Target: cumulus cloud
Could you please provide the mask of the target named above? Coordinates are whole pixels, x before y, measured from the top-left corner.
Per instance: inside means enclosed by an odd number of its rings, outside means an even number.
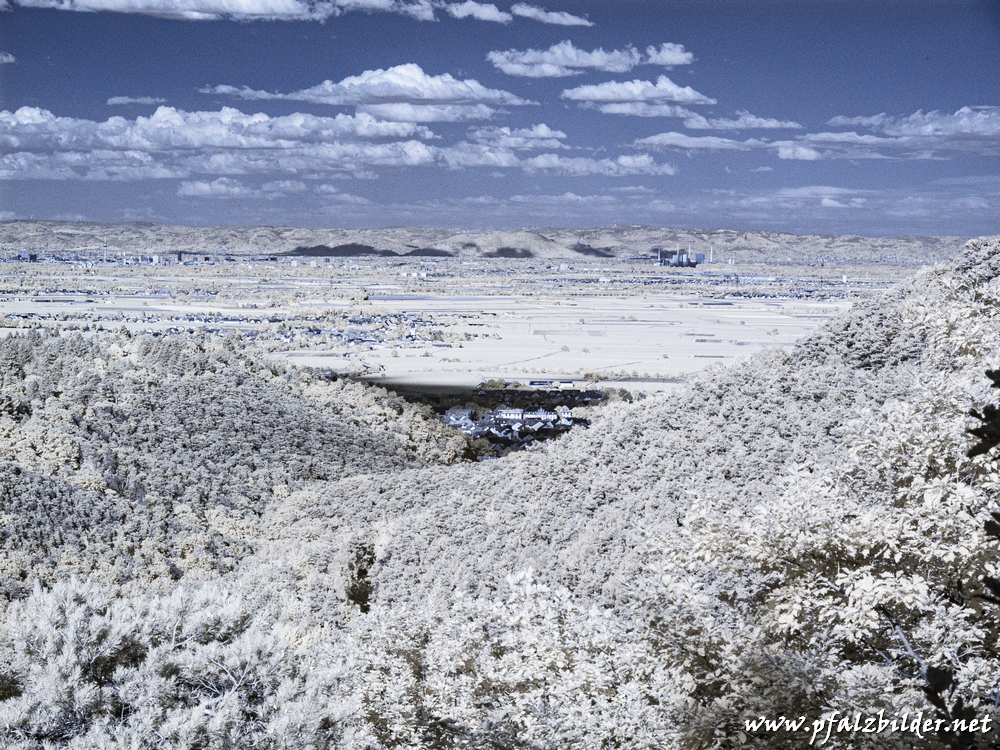
[[[354,205],[359,206],[370,205],[371,201],[361,196],[337,191],[318,190],[328,202],[343,205]]]
[[[685,50],[683,45],[671,43],[662,43],[659,48],[652,46],[647,47],[647,56],[645,61],[649,64],[664,66],[669,68],[676,65],[682,65],[691,64],[694,59],[693,54]]]
[[[516,3],[511,8],[511,14],[535,20],[543,23],[568,26],[593,26],[594,24],[585,18],[579,17],[563,11],[557,12],[546,11],[541,8],[523,3]]]
[[[963,215],[963,220],[975,213],[958,208],[958,202],[950,196],[926,193],[916,196],[919,207],[913,204],[914,192],[912,187],[895,190],[864,190],[825,185],[807,185],[794,188],[767,189],[756,192],[733,191],[722,194],[713,194],[710,199],[693,195],[687,202],[694,213],[707,214],[722,211],[743,221],[789,231],[788,218],[805,222],[792,230],[802,233],[831,230],[822,228],[833,216],[837,222],[858,220],[859,224],[853,230],[842,224],[840,232],[851,231],[871,232],[872,221],[880,226],[880,231],[887,234],[899,234],[919,228],[920,233],[935,234],[941,230],[932,231],[930,222],[937,221],[943,215]],[[908,205],[915,209],[902,222],[895,218],[902,215]]]
[[[484,104],[428,105],[405,103],[381,104],[358,106],[356,112],[364,113],[383,120],[409,123],[482,121],[491,119],[497,110]]]
[[[872,116],[851,117],[839,116],[832,118],[827,124],[836,127],[863,127],[881,135],[862,135],[855,132],[813,134],[812,140],[841,150],[853,158],[887,158],[882,148],[907,149],[896,158],[920,159],[941,158],[939,151],[964,151],[989,155],[1000,155],[1000,106],[966,106],[952,113],[918,111],[908,116],[891,116],[884,113]]]
[[[300,180],[279,180],[265,183],[260,187],[261,192],[270,195],[283,195],[304,193],[308,190],[308,186]]]
[[[744,142],[712,136],[694,137],[675,132],[667,132],[636,140],[633,145],[637,147],[668,148],[683,150],[699,150],[710,151],[733,150],[748,150],[756,146],[761,145],[760,141],[752,140]]]
[[[684,87],[679,86],[665,76],[660,76],[655,84],[649,81],[637,80],[622,82],[609,82],[582,86],[565,90],[561,94],[562,98],[593,104],[622,103],[637,103],[658,104],[664,102],[675,102],[687,104],[716,104],[715,100],[700,93],[688,86]]]
[[[601,204],[617,204],[619,199],[609,195],[579,195],[568,191],[559,195],[513,195],[508,199],[511,203],[520,204],[527,204],[535,206],[553,205],[557,206],[586,204],[590,205]]]
[[[282,149],[300,143],[338,143],[348,140],[392,140],[429,139],[434,135],[425,127],[409,123],[382,122],[366,114],[321,117],[299,113],[277,117],[260,114],[247,115],[233,108],[224,108],[217,112],[188,112],[161,105],[151,117],[139,117],[134,120],[113,117],[104,122],[56,116],[49,111],[25,106],[14,112],[0,112],[0,148],[30,151],[99,149],[153,151],[187,150],[210,148],[243,149]]]
[[[188,176],[195,173],[228,175],[291,172],[304,176],[368,170],[375,166],[395,166],[434,163],[434,151],[422,142],[433,138],[433,132],[415,123],[383,122],[363,113],[322,117],[299,113],[274,118],[264,114],[248,115],[228,107],[216,112],[188,112],[160,106],[153,115],[130,120],[115,116],[103,122],[55,116],[49,111],[24,106],[15,112],[0,111],[0,148],[8,152],[0,162],[1,178],[130,180]]]
[[[522,162],[518,151],[562,148],[567,134],[540,123],[529,128],[475,128],[469,141],[447,146],[431,145],[435,134],[419,124],[378,120],[365,113],[321,117],[300,113],[277,117],[259,113],[250,115],[228,107],[215,112],[186,112],[162,105],[151,116],[132,119],[114,117],[102,122],[56,116],[46,110],[27,107],[0,116],[0,179],[110,180],[183,179],[177,195],[185,197],[274,199],[307,191],[305,180],[323,180],[340,176],[375,177],[379,168],[447,167],[453,169],[479,167],[573,174],[672,174],[674,167],[655,163],[649,155],[623,156],[616,160],[564,159],[551,153]],[[262,175],[268,180],[258,188],[248,187],[239,178]]]
[[[216,198],[226,199],[240,197],[249,197],[258,194],[254,190],[247,188],[237,180],[222,177],[212,181],[201,180],[195,181],[182,181],[176,195],[183,197]]]
[[[824,185],[812,185],[795,188],[781,188],[774,191],[773,195],[780,199],[842,199],[849,196],[855,196],[867,193],[871,191]]]
[[[151,97],[138,97],[119,96],[109,98],[106,103],[110,106],[139,104],[142,105],[157,105],[166,103],[166,99]]]
[[[327,80],[320,84],[300,91],[284,94],[220,85],[201,89],[201,93],[226,95],[249,100],[289,100],[331,105],[349,105],[362,106],[384,118],[405,122],[482,119],[493,115],[489,105],[524,105],[532,103],[506,91],[487,88],[474,79],[459,80],[449,74],[429,75],[417,64],[409,63],[386,69],[368,70],[359,75],[348,77],[338,82]]]
[[[0,180],[37,179],[72,180],[80,179],[125,181],[187,177],[191,172],[181,166],[162,163],[151,155],[140,151],[125,151],[100,149],[86,152],[55,152],[41,153],[17,151],[0,156]]]
[[[734,214],[748,216],[756,214],[776,219],[782,212],[793,211],[798,214],[819,211],[814,216],[820,216],[828,209],[863,209],[870,213],[874,210],[885,211],[890,204],[897,203],[898,198],[879,191],[847,188],[825,185],[809,185],[795,188],[782,188],[754,194],[735,195],[732,199],[724,202]]]
[[[636,140],[631,145],[637,148],[672,149],[691,153],[721,151],[769,150],[780,159],[812,161],[834,158],[881,158],[871,151],[858,151],[852,148],[857,142],[869,146],[868,139],[876,136],[860,137],[855,134],[812,134],[804,135],[793,141],[785,140],[770,141],[763,139],[738,140],[713,136],[693,136],[676,132],[666,132]]]
[[[512,150],[491,144],[462,142],[451,146],[437,149],[436,158],[442,165],[452,168],[486,167],[491,168],[511,168],[519,166],[520,162]]]
[[[338,187],[328,184],[322,184],[317,187],[315,192],[326,197],[326,200],[338,203],[344,204],[365,205],[370,204],[369,200],[363,197],[343,192]]]
[[[527,150],[540,148],[551,149],[566,148],[561,141],[567,137],[564,132],[553,130],[544,124],[536,124],[532,128],[522,129],[512,129],[508,127],[499,127],[479,128],[472,131],[470,136],[473,141],[499,148],[515,150]]]
[[[830,132],[822,132],[803,135],[799,137],[799,140],[815,144],[834,145],[850,145],[873,146],[896,145],[900,142],[896,139],[870,135],[862,135],[855,132],[834,133]]]
[[[747,129],[800,129],[804,126],[796,122],[780,120],[772,118],[764,118],[753,115],[745,111],[738,111],[736,119],[728,118],[718,118],[708,119],[697,113],[689,112],[684,123],[685,127],[692,129],[736,130]]]
[[[694,56],[684,51],[683,46],[666,43],[659,48],[649,47],[646,58],[633,47],[617,50],[606,51],[602,48],[590,51],[579,49],[569,40],[564,40],[545,50],[530,49],[522,50],[491,51],[486,58],[499,69],[510,75],[526,77],[562,77],[581,74],[586,68],[618,73],[627,72],[639,64],[656,64],[670,66],[677,64],[688,64]]]
[[[821,156],[820,152],[813,148],[799,144],[793,143],[786,143],[782,144],[774,144],[778,158],[786,160],[798,160],[813,161],[818,160]]]
[[[600,105],[596,108],[602,113],[646,117],[686,117],[696,115],[692,111],[678,105],[658,104],[651,104],[644,102],[615,102]]]
[[[18,0],[14,4],[19,6],[90,12],[104,11],[149,14],[180,20],[214,20],[226,18],[236,20],[304,20],[319,21],[351,11],[388,12],[408,15],[419,20],[434,20],[434,10],[430,0]]]
[[[656,163],[652,156],[645,154],[630,156],[620,156],[616,159],[597,159],[586,157],[566,157],[555,154],[544,154],[522,161],[522,168],[531,173],[555,173],[571,176],[586,176],[593,175],[620,176],[644,174],[651,175],[674,175],[677,170],[674,165],[662,163]]]
[[[555,44],[546,50],[522,50],[492,51],[488,53],[487,58],[497,68],[510,75],[530,77],[557,77],[574,75],[582,73],[584,69],[595,69],[610,72],[627,72],[641,62],[642,58],[639,52],[633,48],[607,51],[601,48],[589,52],[575,47],[571,41],[566,40]]]
[[[16,60],[15,56],[11,54],[6,52],[0,51],[0,65],[7,64],[15,64]]]
[[[652,104],[645,101],[623,101],[598,105],[597,109],[602,113],[644,117],[674,117],[683,119],[685,128],[693,129],[735,130],[750,129],[802,129],[799,123],[771,118],[762,118],[745,111],[739,111],[736,118],[708,118],[683,106],[664,104]]]
[[[873,116],[852,117],[838,116],[828,121],[828,125],[839,127],[859,126],[868,128],[890,136],[905,137],[925,137],[958,136],[995,138],[1000,137],[1000,106],[980,106],[976,107],[963,107],[952,114],[935,111],[928,112],[918,111],[906,117],[893,117],[884,113]]]
[[[899,153],[895,158],[883,152],[882,148],[897,148],[905,145],[904,140],[870,135],[864,135],[853,132],[839,133],[824,132],[800,135],[794,140],[773,141],[767,146],[782,159],[803,160],[834,159],[878,159],[901,158],[928,158],[929,154],[919,157],[914,154]]]
[[[462,3],[453,3],[444,5],[445,10],[452,16],[459,19],[472,18],[478,20],[508,24],[513,18],[511,14],[500,10],[493,4],[475,2],[475,0],[467,0]]]

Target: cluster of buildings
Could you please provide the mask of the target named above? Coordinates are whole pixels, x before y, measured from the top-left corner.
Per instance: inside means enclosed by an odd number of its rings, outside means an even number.
[[[574,419],[571,408],[564,406],[559,406],[550,411],[545,409],[529,410],[515,408],[501,407],[482,413],[477,419],[475,410],[462,408],[448,409],[444,415],[444,423],[475,438],[485,438],[499,448],[522,444],[538,438],[550,437],[567,430],[578,424],[586,424],[586,420]]]
[[[657,247],[651,248],[657,252],[657,264],[661,266],[682,267],[694,267],[701,263],[706,263],[706,258],[704,253],[699,253],[691,254],[690,244],[686,250],[682,250],[678,243],[676,250],[668,250],[662,247]],[[714,263],[714,246],[710,248],[710,256],[708,262]]]

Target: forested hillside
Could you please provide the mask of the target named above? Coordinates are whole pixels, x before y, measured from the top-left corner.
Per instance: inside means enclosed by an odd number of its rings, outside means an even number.
[[[592,427],[495,461],[472,462],[468,440],[384,391],[275,366],[249,342],[209,336],[165,338],[31,331],[0,340],[0,623],[0,746],[12,748],[801,748],[811,732],[747,728],[747,719],[830,715],[923,713],[936,720],[1000,718],[1000,514],[997,452],[968,432],[994,417],[1000,393],[987,373],[1000,367],[1000,239],[971,241],[956,267],[928,270],[875,301],[859,304],[789,352],[770,350],[734,367],[703,372],[676,394],[605,406]],[[825,748],[995,747],[996,733],[831,732]]]

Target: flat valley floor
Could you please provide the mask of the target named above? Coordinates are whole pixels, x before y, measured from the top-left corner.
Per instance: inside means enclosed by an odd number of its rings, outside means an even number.
[[[868,296],[913,273],[915,269],[886,266],[839,268],[707,265],[692,269],[669,269],[646,262],[609,261],[599,264],[550,264],[502,260],[472,262],[419,260],[383,262],[363,259],[306,262],[285,259],[275,262],[235,261],[180,265],[125,265],[109,263],[8,263],[0,267],[0,314],[8,331],[30,324],[90,330],[120,328],[163,335],[204,329],[253,337],[278,359],[393,388],[467,389],[494,379],[527,385],[534,380],[558,380],[577,388],[600,384],[640,391],[669,390],[690,374],[717,364],[729,364],[764,348],[787,347],[860,297]]]

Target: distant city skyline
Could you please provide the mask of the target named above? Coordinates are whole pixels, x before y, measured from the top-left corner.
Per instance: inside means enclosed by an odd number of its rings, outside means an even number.
[[[622,224],[870,235],[974,235],[1000,233],[1000,6],[997,2],[708,0],[507,2],[388,0],[0,0],[0,218],[362,228],[420,225],[474,229]]]

